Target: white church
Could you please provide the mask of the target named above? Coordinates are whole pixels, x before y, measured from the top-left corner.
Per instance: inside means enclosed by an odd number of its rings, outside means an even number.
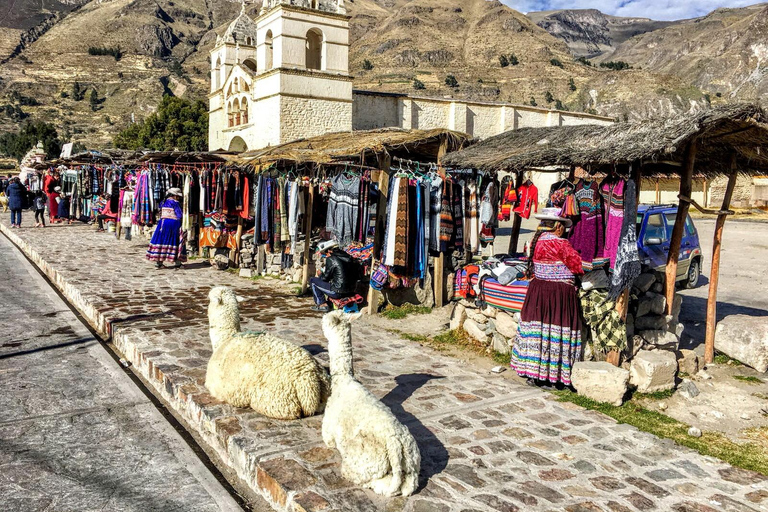
[[[520,127],[594,123],[610,124],[613,119],[600,116],[519,105],[422,97],[400,94],[353,90],[353,79],[349,72],[349,18],[343,0],[265,0],[255,21],[243,10],[217,41],[211,53],[211,92],[209,96],[209,149],[243,152],[328,133],[389,127],[412,129],[448,128],[482,138]]]

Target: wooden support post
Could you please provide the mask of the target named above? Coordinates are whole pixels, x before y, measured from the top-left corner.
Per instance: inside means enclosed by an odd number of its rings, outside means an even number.
[[[379,192],[376,209],[376,215],[374,227],[374,236],[373,257],[372,262],[374,265],[380,261],[379,257],[383,243],[383,239],[385,232],[385,226],[386,214],[389,190],[389,172],[391,165],[391,156],[387,154],[382,154],[378,156],[378,166],[380,170],[378,173],[378,186]],[[376,314],[380,293],[369,286],[367,301],[368,305],[367,314]]]
[[[507,254],[514,255],[517,251],[522,219],[519,215],[512,213],[513,220],[512,233],[511,231],[510,241],[507,250]],[[515,180],[515,188],[518,189],[522,186],[524,174],[523,172],[517,172]]]
[[[659,184],[658,179],[655,184],[655,200],[656,204],[660,204],[661,202],[661,196]]]
[[[705,365],[714,362],[717,290],[719,278],[720,257],[723,228],[728,215],[725,213],[720,213],[717,218],[714,237],[707,306],[705,345]],[[725,212],[730,208],[730,204],[735,186],[737,175],[735,158],[733,158],[731,165],[731,173],[729,177],[722,205],[721,212]]]
[[[666,268],[665,294],[667,303],[666,306],[666,313],[671,315],[675,294],[676,280],[679,256],[682,239],[690,204],[688,201],[680,198],[671,239],[669,242],[669,251]],[[682,170],[680,180],[680,196],[686,198],[691,198],[692,182],[692,178],[698,146],[698,139],[693,139],[689,144],[686,151],[685,161]]]
[[[261,275],[265,270],[266,249],[265,244],[259,244],[257,247],[257,264],[256,262],[257,270],[257,275]]]
[[[305,244],[303,254],[304,259],[303,266],[301,292],[302,294],[306,293],[308,287],[311,252],[311,236],[315,189],[314,185],[310,185],[309,190],[305,221]]]

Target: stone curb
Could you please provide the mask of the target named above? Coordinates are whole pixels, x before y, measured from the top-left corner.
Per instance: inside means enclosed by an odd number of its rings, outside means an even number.
[[[194,429],[207,446],[217,454],[221,462],[235,472],[239,478],[253,490],[268,500],[275,509],[288,512],[305,512],[327,508],[329,502],[314,491],[303,489],[302,483],[315,480],[311,474],[295,460],[278,458],[262,460],[245,450],[226,433],[226,425],[217,418],[210,416],[206,406],[216,399],[206,394],[187,394],[184,383],[165,373],[166,368],[153,362],[153,354],[142,352],[135,341],[120,329],[114,330],[110,322],[97,307],[90,303],[76,287],[69,283],[25,241],[1,222],[0,231],[19,248],[36,265],[100,335],[112,341],[116,347],[173,410],[183,418],[189,427]]]

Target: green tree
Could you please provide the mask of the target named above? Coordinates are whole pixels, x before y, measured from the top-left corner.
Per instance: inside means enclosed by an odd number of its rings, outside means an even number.
[[[100,104],[101,102],[99,99],[96,89],[92,89],[89,98],[90,107],[92,111],[96,111],[100,108]]]
[[[445,80],[445,84],[451,88],[455,88],[459,87],[459,83],[454,75],[447,75]]]
[[[179,150],[184,151],[207,151],[208,123],[208,115],[207,108],[204,102],[198,100],[193,102],[182,98],[164,96],[156,112],[145,118],[142,122],[133,124],[115,136],[113,141],[116,147],[124,149],[147,149],[159,151]]]
[[[558,100],[555,101],[555,109],[558,110],[567,111],[568,109],[562,102],[562,101],[558,99]]]
[[[531,97],[529,102],[531,106],[535,106],[534,107],[538,105],[534,97]]]
[[[605,62],[600,63],[600,67],[609,69],[619,71],[627,69],[632,69],[631,65],[624,61],[611,61]]]
[[[35,122],[27,122],[22,125],[18,132],[6,132],[0,133],[0,153],[20,161],[25,154],[36,145],[38,141],[42,141],[46,154],[50,157],[59,157],[61,150],[61,143],[56,129],[54,125],[47,123],[39,121]]]
[[[577,87],[575,83],[573,78],[570,78],[569,81],[569,89],[573,92],[577,91]]]
[[[547,103],[551,103],[555,100],[553,95],[550,91],[546,91],[545,94],[545,100]]]
[[[417,90],[423,90],[426,88],[424,83],[417,79],[414,79],[413,84],[413,88]]]
[[[77,81],[73,83],[72,92],[72,98],[76,101],[80,101],[85,97],[86,88],[82,86]]]
[[[499,58],[500,66],[503,68],[508,67],[510,63],[508,57],[504,55],[500,55]]]
[[[550,60],[550,64],[553,66],[559,67],[562,68],[564,67],[562,63],[559,59],[553,58]]]
[[[362,66],[364,70],[370,70],[374,69],[374,67],[370,60],[366,59],[365,59]]]
[[[586,58],[582,56],[577,58],[576,61],[587,66],[593,66],[592,62]]]
[[[509,57],[509,61],[510,65],[515,66],[519,64],[519,61],[517,57],[513,52]]]

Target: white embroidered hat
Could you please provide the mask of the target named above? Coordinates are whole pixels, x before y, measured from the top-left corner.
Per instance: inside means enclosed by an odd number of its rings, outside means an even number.
[[[534,218],[540,220],[544,220],[555,221],[563,223],[565,227],[571,227],[572,223],[572,220],[568,218],[561,215],[562,211],[560,208],[542,208],[540,213],[534,214]]]

